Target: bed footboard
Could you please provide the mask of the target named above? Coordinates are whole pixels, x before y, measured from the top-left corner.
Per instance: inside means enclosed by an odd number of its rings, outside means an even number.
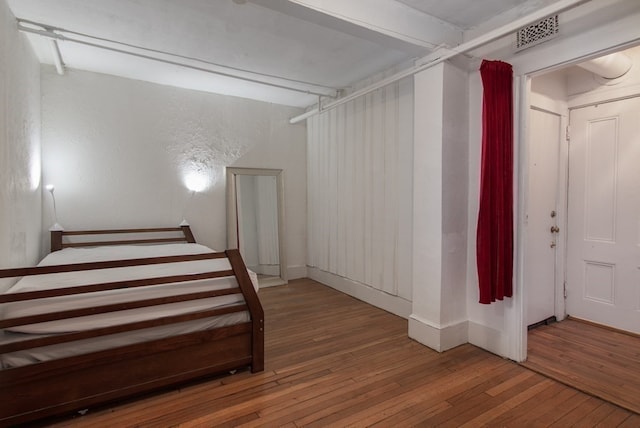
[[[182,256],[174,256],[0,270],[0,278],[31,276],[73,271],[119,268],[130,266],[183,262],[227,257],[232,270],[212,272],[197,277],[188,275],[150,278],[125,283],[120,281],[38,291],[10,293],[0,295],[0,304],[29,301],[37,306],[39,299],[139,287],[204,278],[235,276],[237,285],[229,289],[187,294],[182,296],[105,305],[0,320],[0,328],[7,329],[17,326],[129,309],[203,298],[241,292],[245,302],[224,307],[69,333],[43,336],[0,344],[0,355],[46,346],[65,344],[73,346],[76,341],[136,330],[152,328],[190,320],[210,318],[233,312],[244,311],[250,313],[248,321],[99,350],[0,370],[0,389],[4,397],[0,402],[0,426],[19,424],[46,417],[82,409],[165,387],[245,367],[255,372],[264,370],[264,312],[238,249],[224,252]]]

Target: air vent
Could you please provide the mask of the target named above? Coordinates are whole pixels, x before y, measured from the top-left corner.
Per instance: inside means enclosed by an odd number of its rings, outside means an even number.
[[[531,25],[519,29],[516,34],[517,37],[516,42],[516,52],[536,45],[554,38],[558,35],[559,28],[558,19],[558,15],[551,16]]]

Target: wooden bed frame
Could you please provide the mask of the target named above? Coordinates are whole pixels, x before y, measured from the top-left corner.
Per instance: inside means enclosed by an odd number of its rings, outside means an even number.
[[[234,275],[239,286],[235,288],[95,307],[9,319],[0,319],[0,328],[106,312],[211,297],[216,295],[242,293],[246,302],[241,304],[198,312],[73,333],[67,333],[0,345],[0,354],[54,344],[67,343],[87,338],[215,316],[226,313],[249,310],[250,321],[244,323],[122,346],[115,348],[0,370],[0,425],[14,425],[82,409],[211,375],[219,374],[250,366],[252,373],[264,370],[264,313],[238,249],[218,253],[148,258],[141,259],[0,270],[0,279],[61,272],[78,271],[221,258],[227,257],[233,269],[203,274],[148,278],[140,280],[89,285],[59,289],[8,294],[0,294],[0,303],[31,300],[36,304],[41,298],[123,288],[136,287]],[[196,242],[188,226],[172,228],[72,231],[51,231],[52,251],[76,246],[179,242]],[[181,238],[132,239],[73,243],[62,241],[66,236],[132,234],[141,236],[147,233],[154,235],[165,233],[182,233]]]

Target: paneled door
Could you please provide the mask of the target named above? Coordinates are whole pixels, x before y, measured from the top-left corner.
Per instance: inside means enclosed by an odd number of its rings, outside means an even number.
[[[640,97],[572,110],[570,115],[571,133],[569,153],[569,164],[567,268],[567,290],[566,309],[568,315],[640,334]]]

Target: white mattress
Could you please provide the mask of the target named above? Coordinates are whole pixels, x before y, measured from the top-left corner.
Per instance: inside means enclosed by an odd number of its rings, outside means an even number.
[[[12,341],[52,334],[72,332],[204,310],[236,304],[245,301],[240,293],[226,296],[170,304],[14,327],[5,330],[0,342]],[[6,304],[2,307],[3,319],[49,312],[175,295],[233,287],[238,285],[233,276],[205,280],[159,285],[133,289],[113,290],[95,293],[41,299],[36,307],[29,301]],[[70,272],[24,277],[6,292],[12,293],[162,276],[198,273],[231,269],[227,259],[206,260],[77,272]],[[241,312],[212,318],[167,326],[162,328],[147,329],[72,343],[72,346],[58,345],[8,354],[0,355],[2,366],[9,367],[102,349],[106,349],[115,345],[131,343],[248,321],[249,313]],[[176,255],[210,253],[214,251],[200,244],[170,244],[147,246],[111,246],[88,248],[69,248],[49,254],[38,266],[43,266]],[[255,273],[249,272],[256,291],[258,282]]]

